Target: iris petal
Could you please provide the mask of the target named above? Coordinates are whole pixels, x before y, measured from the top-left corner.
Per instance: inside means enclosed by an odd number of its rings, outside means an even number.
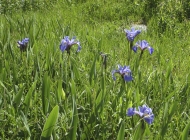
[[[110,73],[112,73],[112,77],[115,82],[116,78],[114,74],[120,71],[116,70],[114,70]]]
[[[131,49],[136,53],[137,51],[137,46],[135,46]]]
[[[132,76],[124,75],[124,80],[128,82],[128,81],[132,81],[133,80]]]
[[[151,55],[154,51],[155,50],[151,47],[148,47],[149,52]]]
[[[20,41],[16,42],[19,44],[17,45],[25,45]]]
[[[77,51],[78,53],[80,51],[82,47],[81,47],[79,43]]]
[[[144,119],[148,124],[152,124],[154,119],[154,115],[152,114],[153,115],[146,117],[145,115]]]
[[[133,116],[135,113],[134,114],[135,108],[129,108],[127,112],[128,117],[129,116]]]
[[[21,41],[24,43],[28,43],[29,42],[29,38],[26,38]]]
[[[60,48],[60,49],[62,52],[66,50],[67,47],[68,46],[63,44],[63,46],[61,43]]]

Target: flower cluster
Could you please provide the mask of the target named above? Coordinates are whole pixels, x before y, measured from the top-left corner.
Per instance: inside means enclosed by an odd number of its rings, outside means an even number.
[[[60,49],[63,53],[66,49],[67,53],[70,53],[70,50],[73,45],[77,44],[78,46],[77,52],[79,52],[81,49],[80,42],[76,40],[76,37],[74,37],[71,39],[69,39],[69,36],[66,36],[61,40]],[[19,48],[20,48],[21,51],[25,51],[27,47],[28,41],[29,43],[29,38],[25,38],[21,41],[18,41],[17,43]]]
[[[148,49],[150,54],[152,54],[154,50],[149,44],[146,40],[144,40],[138,41],[133,47],[133,42],[136,36],[142,32],[140,30],[136,30],[133,28],[130,29],[132,30],[128,30],[126,29],[124,30],[127,38],[130,43],[130,49],[131,49],[136,53],[138,48],[142,49],[141,50],[141,56],[143,52],[143,51],[147,49]],[[152,124],[154,120],[154,114],[152,113],[152,109],[146,105],[141,106],[143,107],[139,106],[137,111],[136,108],[129,108],[127,112],[128,117],[129,116],[138,115],[145,120],[148,124]],[[67,51],[68,54],[70,54],[70,50],[73,45],[77,44],[78,46],[78,48],[76,52],[78,52],[81,50],[81,46],[79,41],[76,40],[76,36],[71,39],[70,40],[69,36],[65,36],[61,41],[59,47],[62,52]],[[118,69],[114,70],[111,71],[113,80],[116,80],[115,73],[117,73],[121,75],[122,79],[126,82],[132,81],[133,80],[132,73],[129,66],[125,66],[118,65]],[[27,47],[28,41],[29,43],[29,38],[26,38],[21,41],[18,41],[17,44],[21,51],[25,51]],[[101,52],[100,55],[102,56],[103,64],[105,67],[106,69],[106,66],[107,54],[105,54]]]
[[[145,120],[148,124],[152,124],[154,120],[154,115],[151,108],[150,108],[146,105],[141,106],[143,107],[139,106],[138,108],[138,112],[136,109],[137,108],[129,108],[127,112],[128,117],[129,116],[132,116],[136,114],[138,115]]]
[[[136,30],[133,28],[131,28],[131,30],[124,29],[124,30],[126,34],[126,36],[129,42],[130,42],[130,46],[135,53],[137,52],[137,48],[139,47],[140,48],[142,52],[146,49],[148,49],[150,54],[152,54],[154,50],[149,44],[146,40],[144,40],[136,42],[135,46],[133,46],[133,42],[136,36],[142,32],[140,30]]]

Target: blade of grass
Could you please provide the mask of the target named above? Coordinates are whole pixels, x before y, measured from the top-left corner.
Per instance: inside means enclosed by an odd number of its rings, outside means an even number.
[[[184,129],[181,136],[181,140],[187,140],[188,138],[190,127],[190,120],[189,122]]]
[[[19,104],[20,106],[22,96],[23,94],[24,88],[23,84],[19,91],[16,95],[13,101],[15,109],[18,109]]]
[[[124,140],[125,130],[125,124],[124,119],[121,123],[120,129],[118,135],[117,136],[117,140]]]
[[[75,84],[73,80],[72,79],[71,89],[72,95],[73,105],[73,109],[72,113],[73,111],[72,119],[71,128],[69,138],[71,140],[76,140],[77,136],[76,138],[77,134],[77,127],[79,119],[78,118],[78,114],[76,102],[75,98],[76,94]]]
[[[30,103],[32,99],[32,93],[33,93],[36,86],[37,81],[35,81],[32,85],[27,94],[24,101],[25,109],[25,113],[26,115],[30,106]]]
[[[49,107],[49,103],[50,91],[50,79],[47,73],[46,72],[43,78],[42,89],[42,103],[43,113],[46,115],[48,111]]]
[[[56,125],[58,119],[59,113],[59,107],[57,104],[52,110],[49,115],[44,125],[41,136],[41,139],[44,140],[50,139],[52,133]]]

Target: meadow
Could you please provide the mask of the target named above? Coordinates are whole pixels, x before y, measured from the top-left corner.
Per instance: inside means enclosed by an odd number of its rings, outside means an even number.
[[[95,140],[134,140],[138,139],[173,140],[186,140],[190,138],[190,97],[189,92],[190,77],[189,73],[190,65],[190,23],[188,14],[190,11],[190,2],[177,0],[175,2],[162,0],[158,1],[154,0],[119,0],[102,1],[72,0],[56,0],[52,2],[47,0],[3,1],[0,2],[0,120],[0,139],[5,140],[29,139],[34,140],[43,139],[66,140],[73,140],[77,139],[86,140],[90,139]],[[147,49],[142,51],[139,47],[136,53],[130,49],[130,43],[126,36],[125,29],[131,30],[131,27],[141,31],[134,39],[133,45],[140,40],[146,40],[154,50],[151,55]],[[138,109],[141,105],[146,105],[151,108],[154,115],[153,123],[149,124],[145,121],[146,113],[142,116],[137,115],[127,116],[128,109],[132,107]],[[62,40],[65,36],[74,37],[80,42],[81,50],[77,52],[77,44],[72,46],[69,53],[60,50],[60,45]],[[118,69],[118,65],[125,66],[129,66],[133,80],[129,81],[124,81],[123,74],[114,73],[116,80],[113,79],[112,72]],[[26,51],[21,51],[18,46],[18,42],[25,38],[29,38]]]

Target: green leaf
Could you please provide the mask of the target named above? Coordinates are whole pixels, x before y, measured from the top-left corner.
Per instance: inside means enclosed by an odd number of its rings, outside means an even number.
[[[61,99],[65,100],[65,93],[62,87],[62,80],[59,80],[58,83],[58,92],[57,99],[58,97],[58,102],[61,102]]]
[[[91,68],[89,76],[89,81],[91,85],[92,83],[93,75],[95,79],[96,75],[96,61],[97,57],[95,57]]]
[[[49,107],[49,102],[50,88],[50,79],[47,73],[46,72],[43,79],[42,90],[42,106],[44,114],[46,115],[48,111]]]
[[[99,90],[97,94],[97,97],[95,101],[96,106],[95,109],[96,114],[98,114],[99,112],[99,114],[103,113],[104,103],[104,94],[102,90]]]
[[[75,98],[76,96],[76,86],[74,81],[72,80],[70,84],[72,96]]]
[[[14,103],[14,107],[17,108],[18,108],[19,104],[20,106],[22,96],[23,95],[24,87],[25,86],[22,86],[19,91],[16,95],[13,101]]]
[[[70,87],[71,85],[71,89],[73,104],[73,111],[71,112],[73,112],[71,125],[70,138],[68,139],[72,140],[76,140],[77,127],[78,121],[78,113],[75,99],[76,97],[76,90],[75,83],[72,79],[71,83]]]
[[[146,125],[144,121],[145,120],[141,120],[139,124],[137,126],[136,124],[136,129],[134,134],[133,137],[134,140],[138,140],[139,138],[143,138],[143,137],[145,130],[145,125]]]
[[[121,124],[119,132],[117,136],[117,140],[124,140],[125,128],[125,124],[124,119]]]
[[[36,86],[37,81],[35,81],[32,85],[32,86],[29,90],[26,96],[24,101],[25,107],[25,113],[29,112],[28,111],[28,107],[29,108],[32,97],[32,94]]]
[[[31,135],[29,127],[26,116],[24,114],[22,111],[20,111],[22,120],[27,131],[29,135],[30,137]]]
[[[49,115],[44,125],[43,130],[41,135],[41,139],[43,140],[44,139],[50,139],[51,135],[56,124],[58,119],[59,111],[59,107],[57,104],[52,110]]]
[[[17,74],[18,76],[17,71],[15,64],[13,64],[13,80],[16,85],[17,83],[17,78],[18,80],[17,76],[18,78]]]
[[[182,139],[180,140],[187,140],[188,138],[190,127],[190,120],[189,122],[186,126],[182,133]]]
[[[80,80],[80,76],[77,64],[74,58],[72,57],[70,57],[71,62],[72,66],[72,71],[74,74],[76,79],[79,80]]]
[[[8,92],[7,88],[5,86],[2,81],[0,81],[0,85]]]
[[[70,134],[70,140],[76,140],[77,126],[79,119],[78,120],[78,115],[76,103],[74,97],[73,99],[73,113],[72,122]]]

